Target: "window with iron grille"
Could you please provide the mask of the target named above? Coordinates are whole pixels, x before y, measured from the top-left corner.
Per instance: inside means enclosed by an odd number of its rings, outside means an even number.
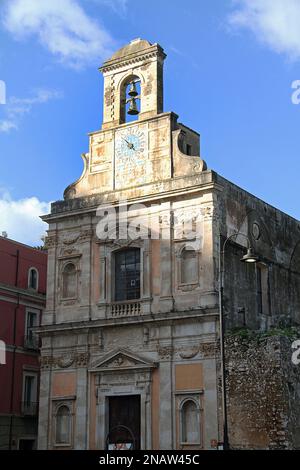
[[[129,248],[131,249],[121,250],[115,254],[115,301],[123,301],[136,299],[140,299],[140,249],[136,248]]]

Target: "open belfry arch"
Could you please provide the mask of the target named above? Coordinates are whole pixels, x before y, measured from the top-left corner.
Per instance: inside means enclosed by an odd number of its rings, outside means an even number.
[[[125,112],[126,88],[128,84],[135,80],[139,80],[141,85],[141,91],[140,95],[141,107],[139,118],[144,119],[155,116],[163,112],[163,70],[164,60],[166,56],[162,48],[157,44],[151,45],[147,40],[135,39],[128,45],[124,47],[117,52],[108,60],[104,64],[100,69],[103,74],[104,82],[103,123],[102,128],[104,129],[117,126],[125,122]]]

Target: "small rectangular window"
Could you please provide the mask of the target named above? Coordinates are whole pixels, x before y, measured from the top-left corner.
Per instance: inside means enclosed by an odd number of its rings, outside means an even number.
[[[25,337],[24,346],[31,349],[37,349],[39,345],[38,344],[38,337],[34,331],[34,327],[38,326],[38,312],[28,311],[26,317]]]
[[[35,377],[31,376],[25,376],[24,395],[24,403],[29,404],[31,404],[33,400],[32,400],[34,392],[34,387]]]
[[[22,411],[25,416],[26,415],[35,416],[37,412],[37,374],[33,373],[25,372],[23,379],[23,388]]]
[[[268,267],[262,264],[256,266],[256,270],[257,300],[257,306],[258,314],[268,315],[270,311],[269,298],[269,272]]]
[[[262,276],[261,269],[258,265],[257,267],[257,299],[258,309],[258,313],[263,313],[263,304],[262,287]]]
[[[186,154],[190,156],[192,155],[192,146],[190,144],[186,144]]]

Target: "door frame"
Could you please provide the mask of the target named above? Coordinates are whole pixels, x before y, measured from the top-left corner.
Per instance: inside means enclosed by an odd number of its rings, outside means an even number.
[[[135,385],[128,387],[124,390],[125,387],[113,386],[108,390],[101,387],[97,387],[97,400],[96,411],[97,415],[96,424],[96,444],[98,449],[104,450],[106,445],[106,437],[109,431],[109,402],[108,398],[111,396],[119,396],[140,395],[140,450],[146,450],[151,449],[152,439],[151,410],[151,396],[150,392],[151,388],[151,383],[150,381],[151,373],[148,373],[149,377],[147,381],[150,385],[142,388],[143,390],[138,389]]]

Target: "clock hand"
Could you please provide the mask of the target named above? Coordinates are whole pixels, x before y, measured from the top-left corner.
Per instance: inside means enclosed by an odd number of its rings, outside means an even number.
[[[123,139],[125,141],[128,146],[129,144],[129,143],[126,139],[122,137],[122,141]]]
[[[128,141],[124,138],[122,136],[122,138],[126,143],[129,149],[135,150],[134,145],[134,144]]]

